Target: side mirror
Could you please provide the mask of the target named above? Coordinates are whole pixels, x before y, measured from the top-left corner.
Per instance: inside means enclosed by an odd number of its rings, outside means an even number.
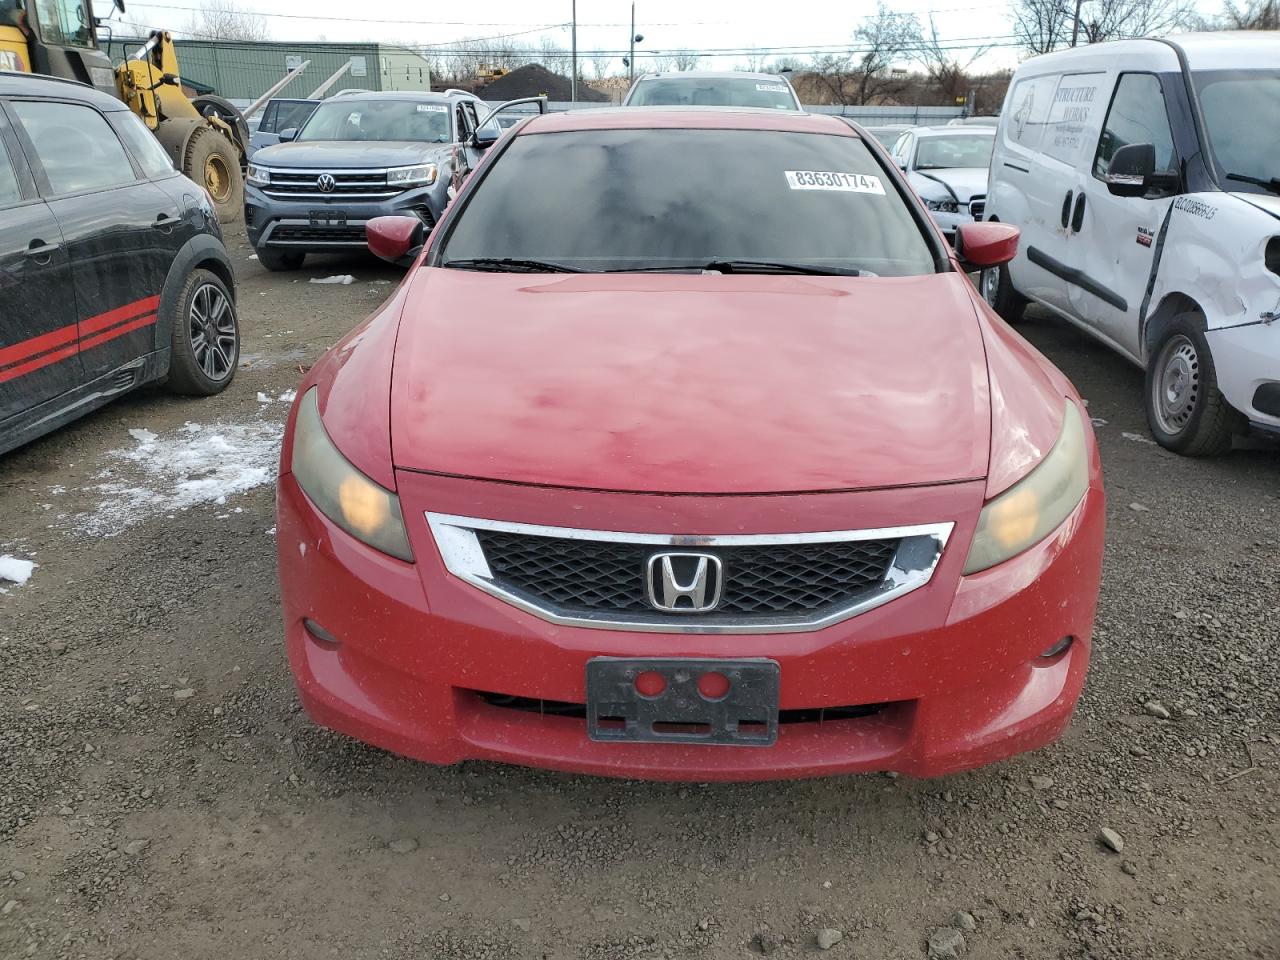
[[[417,217],[405,216],[381,216],[369,220],[366,225],[367,244],[370,251],[381,259],[403,266],[410,266],[425,241],[425,226]]]
[[[292,127],[280,131],[276,134],[280,143],[289,142],[295,140],[298,134],[298,128]]]
[[[113,5],[116,10],[122,15],[126,13],[124,0],[113,0]]]
[[[1104,180],[1110,193],[1117,196],[1140,197],[1146,193],[1150,185],[1155,169],[1155,149],[1152,143],[1125,144],[1117,149],[1110,160]]]
[[[480,127],[473,134],[471,140],[472,146],[479,150],[484,150],[491,146],[500,138],[502,131],[500,127],[496,124],[492,124],[486,127]]]
[[[1017,252],[1020,233],[1019,228],[1003,223],[990,221],[961,224],[956,232],[955,251],[966,271],[1000,266],[1012,260]]]

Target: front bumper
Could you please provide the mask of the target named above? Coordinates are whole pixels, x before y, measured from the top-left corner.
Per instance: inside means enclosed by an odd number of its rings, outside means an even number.
[[[1273,432],[1280,431],[1280,416],[1272,410],[1259,409],[1258,404],[1262,397],[1278,389],[1271,384],[1280,384],[1280,319],[1267,323],[1254,323],[1233,327],[1207,330],[1205,335],[1211,350],[1219,388],[1229,403],[1256,425]],[[1274,401],[1269,397],[1263,403],[1269,407]]]
[[[429,230],[442,213],[446,195],[435,185],[410,189],[392,198],[374,201],[354,201],[321,197],[302,200],[283,200],[270,197],[256,186],[245,184],[245,222],[249,241],[254,248],[266,247],[283,250],[316,251],[366,249],[365,227],[368,221],[380,216],[397,215],[419,216]]]
[[[288,654],[303,704],[317,723],[391,751],[433,763],[484,759],[594,774],[679,780],[767,779],[884,770],[931,777],[991,762],[1049,743],[1066,727],[1084,682],[1100,572],[1104,519],[1100,480],[1060,530],[1016,559],[971,577],[959,577],[981,499],[982,483],[959,484],[943,490],[886,491],[794,497],[654,497],[574,491],[531,490],[499,484],[399,473],[397,479],[417,563],[405,564],[363,546],[317,512],[288,473],[279,478],[277,535]],[[549,624],[447,574],[422,514],[422,506],[525,522],[681,533],[695,528],[801,530],[833,529],[837,519],[858,516],[877,526],[923,518],[957,521],[954,535],[928,586],[840,624],[809,633],[707,636],[598,630]],[[593,742],[581,717],[548,715],[496,705],[493,695],[582,704],[587,660],[597,656],[773,658],[781,666],[780,707],[784,711],[882,704],[871,716],[831,721],[785,723],[772,747]],[[1066,651],[1046,661],[1039,654],[1067,635],[1076,638]],[[307,630],[308,619],[340,642],[330,644]]]

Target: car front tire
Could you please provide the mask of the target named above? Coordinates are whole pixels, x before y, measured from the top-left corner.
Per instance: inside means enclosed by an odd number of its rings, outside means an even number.
[[[1167,449],[1188,456],[1216,456],[1230,451],[1234,437],[1243,428],[1243,418],[1228,403],[1218,388],[1216,370],[1200,317],[1192,312],[1177,315],[1161,334],[1146,370],[1146,408],[1149,425],[1155,439]]]
[[[305,252],[286,250],[277,250],[265,247],[256,250],[259,262],[265,269],[275,272],[298,270],[302,265],[305,258]]]
[[[209,396],[220,392],[228,386],[234,376],[239,359],[240,345],[239,327],[234,298],[222,280],[207,270],[196,268],[186,280],[177,299],[177,307],[171,325],[171,355],[168,387],[176,393],[195,396]]]
[[[982,270],[979,276],[980,292],[988,304],[1002,319],[1011,324],[1015,324],[1021,321],[1028,301],[1020,296],[1012,286],[1007,264]]]

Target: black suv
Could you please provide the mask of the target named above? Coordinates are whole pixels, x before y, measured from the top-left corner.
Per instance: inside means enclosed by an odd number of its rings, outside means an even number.
[[[429,231],[481,154],[473,136],[488,110],[484,102],[466,91],[450,90],[439,93],[381,92],[339,94],[320,103],[297,131],[279,131],[280,143],[256,151],[246,175],[245,218],[248,235],[262,265],[270,270],[298,269],[308,252],[366,249],[365,223],[382,215],[416,215]],[[495,123],[489,124],[492,140],[501,132]]]
[[[177,172],[153,134],[119,101],[79,83],[0,72],[0,454],[29,441],[144,383],[165,380],[175,392],[196,395],[216,394],[231,382],[238,362],[239,340],[231,265],[211,201],[202,188]]]

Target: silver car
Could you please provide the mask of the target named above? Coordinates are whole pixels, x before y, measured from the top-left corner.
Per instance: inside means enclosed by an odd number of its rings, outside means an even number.
[[[729,71],[716,72],[702,71],[679,72],[646,74],[636,79],[622,102],[622,106],[686,106],[745,107],[800,111],[803,107],[786,77],[776,74]]]
[[[924,203],[934,220],[949,240],[954,240],[957,228],[962,224],[981,219],[986,199],[990,160],[995,140],[995,129],[983,126],[917,127],[902,134],[893,146],[891,153]]]

